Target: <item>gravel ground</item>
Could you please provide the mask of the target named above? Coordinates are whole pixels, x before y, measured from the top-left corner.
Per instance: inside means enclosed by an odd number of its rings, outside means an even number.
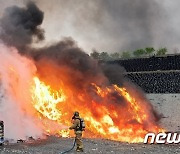
[[[161,118],[160,125],[164,128],[169,131],[176,132],[180,132],[180,119],[179,121],[180,113],[179,111],[180,107],[180,94],[147,94],[147,98],[150,100],[154,107],[158,112],[158,113],[163,115],[162,120]]]
[[[105,154],[155,154],[180,154],[180,144],[172,145],[163,145],[157,144],[149,145],[141,143],[139,144],[131,144],[112,141],[101,139],[83,139],[83,144],[84,142],[85,149],[84,153],[91,154],[91,153],[96,154],[100,154],[98,153]],[[73,139],[64,138],[50,137],[48,139],[44,140],[34,141],[21,143],[17,143],[1,146],[0,145],[0,150],[1,154],[12,153],[17,153],[46,154],[59,154],[64,151],[71,148],[73,144]],[[76,153],[74,150],[71,152],[68,153],[70,154]]]

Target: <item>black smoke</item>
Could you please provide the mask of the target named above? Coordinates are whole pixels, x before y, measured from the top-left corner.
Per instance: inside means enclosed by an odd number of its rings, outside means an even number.
[[[49,62],[51,66],[52,62],[61,67],[62,68],[66,68],[66,72],[68,72],[68,76],[71,78],[67,81],[72,85],[73,85],[79,89],[79,88],[83,89],[83,87],[86,88],[92,83],[100,84],[105,83],[107,83],[107,79],[104,76],[104,74],[98,62],[91,57],[80,48],[78,46],[75,41],[71,38],[64,38],[64,39],[60,41],[49,46],[38,49],[34,49],[30,52],[30,56],[34,59],[37,64],[37,69],[41,69],[42,66],[39,67],[38,62],[42,61],[40,60],[46,61],[47,66]],[[52,73],[47,73],[50,74]]]
[[[0,25],[1,29],[0,34],[0,39],[3,40],[4,43],[10,46],[13,46],[19,49],[20,52],[24,52],[25,48],[33,42],[33,38],[34,39],[37,41],[43,40],[44,38],[44,31],[39,26],[42,24],[44,15],[43,13],[33,2],[29,1],[26,5],[25,7],[12,6],[7,8],[6,9],[4,13],[2,18],[0,20]]]
[[[123,86],[124,80],[124,76],[123,74],[125,73],[125,69],[123,67],[119,67],[121,66],[117,64],[111,64],[103,63],[102,62],[101,67],[103,71],[105,76],[107,77],[111,84],[118,84],[119,86]]]
[[[34,59],[37,66],[38,71],[40,71],[42,66],[38,65],[41,60],[45,60],[47,64],[52,62],[59,66],[64,67],[68,70],[68,76],[72,77],[67,81],[78,88],[83,88],[83,87],[87,88],[91,83],[104,84],[112,83],[114,84],[123,85],[123,74],[124,70],[121,66],[115,65],[103,64],[99,64],[96,60],[92,59],[89,55],[82,50],[72,38],[66,38],[57,42],[55,42],[50,45],[40,48],[36,49],[31,47],[31,43],[32,44],[35,37],[39,41],[44,39],[44,30],[40,26],[43,21],[44,14],[37,6],[34,2],[28,1],[25,7],[12,6],[7,8],[4,14],[0,20],[0,28],[1,26],[0,37],[2,41],[7,45],[16,47],[20,53]],[[47,76],[52,73],[47,73],[43,76]]]
[[[3,16],[0,21],[1,30],[0,33],[1,38],[5,44],[16,47],[20,53],[34,60],[35,64],[37,68],[37,74],[42,78],[47,79],[44,81],[51,81],[47,84],[59,84],[62,80],[64,85],[68,85],[73,86],[70,88],[75,88],[81,92],[82,91],[89,94],[89,87],[94,83],[102,87],[111,86],[111,83],[116,84],[123,86],[124,84],[123,70],[121,66],[109,64],[101,64],[92,58],[82,50],[72,38],[65,38],[65,39],[42,48],[35,49],[30,46],[33,41],[34,37],[38,40],[43,40],[44,36],[43,31],[40,26],[43,21],[43,12],[32,2],[28,2],[26,6],[22,8],[15,6],[7,8]],[[124,106],[126,106],[122,103],[123,98],[116,94],[117,92],[112,94],[113,102],[120,102]],[[76,89],[73,94],[76,95]],[[55,82],[56,79],[60,82]],[[93,113],[96,115],[98,113]]]

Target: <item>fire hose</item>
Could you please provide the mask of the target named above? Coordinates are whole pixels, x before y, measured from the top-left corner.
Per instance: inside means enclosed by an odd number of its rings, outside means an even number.
[[[60,153],[63,154],[64,154],[69,152],[74,149],[75,145],[75,138],[73,144],[72,148],[63,152]]]

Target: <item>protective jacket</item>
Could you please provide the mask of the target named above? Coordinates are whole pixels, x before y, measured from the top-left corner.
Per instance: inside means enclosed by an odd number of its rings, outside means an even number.
[[[75,118],[72,125],[69,129],[74,129],[75,133],[77,131],[81,131],[79,130],[80,126],[80,117],[78,116],[76,117]]]

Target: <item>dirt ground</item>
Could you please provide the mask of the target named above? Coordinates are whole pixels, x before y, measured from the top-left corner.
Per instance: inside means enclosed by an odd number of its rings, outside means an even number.
[[[160,125],[168,131],[176,132],[180,132],[180,119],[179,121],[180,114],[179,110],[180,106],[180,94],[147,94],[147,97],[151,102],[154,107],[158,112],[158,113],[163,115],[163,116],[160,122]]]
[[[180,154],[180,144],[172,145],[157,145],[159,144],[153,145],[147,145],[142,143],[136,144],[131,144],[112,141],[101,139],[83,139],[83,141],[85,149],[84,153],[91,154],[91,153],[96,154]],[[71,148],[73,144],[73,139],[52,137],[47,138],[49,139],[44,140],[40,140],[28,142],[20,143],[12,143],[8,145],[0,146],[0,152],[1,154],[12,153],[16,153],[37,154],[61,154],[61,152],[66,151],[66,150]],[[73,149],[72,151],[67,154],[70,154],[77,153]]]

